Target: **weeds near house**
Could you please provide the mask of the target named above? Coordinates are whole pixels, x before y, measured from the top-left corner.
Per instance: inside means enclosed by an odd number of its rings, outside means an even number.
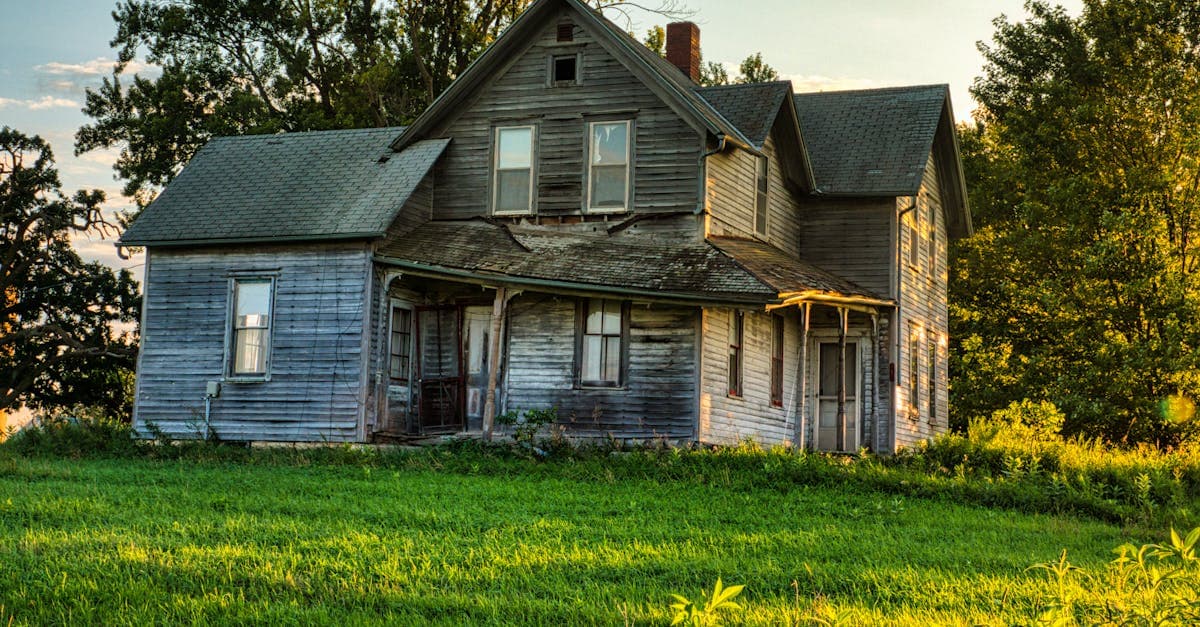
[[[671,594],[674,601],[670,606],[674,613],[671,625],[682,625],[686,627],[704,627],[721,625],[719,612],[726,611],[739,611],[743,608],[733,600],[745,589],[743,585],[725,587],[719,577],[710,596],[705,594],[701,603],[692,602],[687,598],[677,594]]]

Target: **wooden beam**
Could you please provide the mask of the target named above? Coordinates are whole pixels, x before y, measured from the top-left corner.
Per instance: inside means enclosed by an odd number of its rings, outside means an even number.
[[[812,305],[806,302],[800,303],[801,316],[800,327],[801,325],[799,356],[799,362],[797,366],[797,383],[798,389],[796,429],[794,436],[794,441],[798,449],[802,450],[806,449],[807,421],[807,366],[808,354],[807,347],[810,324],[810,314]]]
[[[490,441],[492,437],[493,425],[496,412],[496,391],[500,359],[502,322],[503,322],[507,301],[505,287],[496,287],[492,316],[492,325],[489,344],[488,359],[489,368],[488,373],[488,383],[482,421],[483,435],[484,441]]]
[[[837,451],[846,451],[847,424],[846,417],[846,340],[849,314],[849,310],[843,307],[838,307],[839,320],[838,333],[838,362],[837,405]]]

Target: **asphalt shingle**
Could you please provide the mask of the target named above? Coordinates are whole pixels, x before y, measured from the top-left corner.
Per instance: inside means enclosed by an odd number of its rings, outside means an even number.
[[[792,87],[790,81],[775,81],[771,82],[697,88],[696,92],[716,109],[731,123],[737,127],[756,148],[761,150],[779,113],[784,99],[792,94]]]

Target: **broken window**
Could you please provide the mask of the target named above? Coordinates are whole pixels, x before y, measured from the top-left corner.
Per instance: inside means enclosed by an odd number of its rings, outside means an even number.
[[[231,354],[230,374],[236,377],[265,377],[268,371],[268,356],[270,344],[271,312],[273,297],[273,281],[270,277],[233,279],[233,314],[231,334],[232,349]]]
[[[555,56],[551,58],[551,84],[557,86],[578,84],[578,78],[579,54],[571,54],[573,55]]]
[[[587,207],[589,211],[623,211],[627,209],[627,201],[629,193],[630,120],[614,122],[594,122],[590,124],[589,171],[589,190]]]

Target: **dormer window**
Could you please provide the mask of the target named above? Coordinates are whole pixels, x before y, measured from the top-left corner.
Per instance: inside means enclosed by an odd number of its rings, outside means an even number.
[[[593,122],[589,124],[589,146],[588,197],[587,208],[589,212],[622,212],[628,209],[631,122],[626,120],[614,122]]]
[[[578,54],[570,54],[568,55],[552,56],[550,64],[550,82],[552,86],[562,86],[575,85],[579,83],[579,70],[580,60]]]
[[[534,170],[533,148],[536,135],[536,126],[517,126],[496,128],[494,142],[493,213],[497,215],[511,215],[532,213]]]

